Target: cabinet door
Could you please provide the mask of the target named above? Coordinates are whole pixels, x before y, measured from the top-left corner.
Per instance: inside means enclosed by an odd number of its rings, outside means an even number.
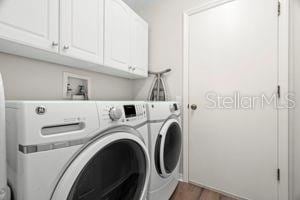
[[[88,61],[95,63],[103,64],[103,36],[104,4],[104,0],[62,0],[61,3],[61,45],[61,54],[69,56]]]
[[[130,63],[130,44],[131,14],[129,9],[127,5],[123,1],[119,0],[106,0],[105,7],[105,53],[104,59],[105,65],[119,69],[127,71],[129,67]]]
[[[141,75],[146,77],[148,73],[148,24],[140,17],[134,13],[133,13],[131,33],[131,61],[133,69],[133,72],[136,74]]]
[[[58,36],[59,0],[28,0],[24,1],[16,0],[0,0],[0,38],[23,44],[37,48],[43,49],[49,51],[58,51]]]

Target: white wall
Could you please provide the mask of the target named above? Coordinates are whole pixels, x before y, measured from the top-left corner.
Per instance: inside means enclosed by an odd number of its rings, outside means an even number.
[[[91,77],[92,86],[91,99],[96,100],[131,100],[133,96],[132,80],[114,77],[94,72],[86,71],[55,64],[25,58],[17,56],[0,53],[0,71],[3,77],[6,96],[6,99],[13,100],[62,100],[63,76],[63,72],[69,72],[86,76]]]
[[[182,15],[185,10],[195,7],[200,1],[198,0],[161,0],[159,1],[148,1],[141,10],[138,11],[145,20],[149,22],[149,26],[150,32],[149,37],[149,43],[150,47],[149,52],[149,56],[150,70],[158,71],[170,67],[172,71],[166,78],[171,99],[175,101],[177,96],[182,97],[182,66],[183,58],[182,54],[183,48],[182,32],[183,24],[183,20]],[[142,100],[147,98],[150,86],[152,82],[152,76],[146,80],[148,81],[141,80],[135,81],[134,88],[134,97],[139,100]]]
[[[300,62],[300,0],[292,0],[291,9],[292,13],[291,18],[291,49],[292,47],[291,56],[290,81],[290,90],[295,93],[296,104],[297,102],[296,108],[290,111],[290,170],[291,174],[290,175],[290,184],[291,194],[293,200],[300,200],[300,122]]]

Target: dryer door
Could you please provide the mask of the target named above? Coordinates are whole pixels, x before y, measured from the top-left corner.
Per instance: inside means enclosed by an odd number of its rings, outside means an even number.
[[[86,146],[71,163],[62,176],[52,196],[52,200],[96,200],[94,199],[105,200],[140,200],[145,197],[150,173],[149,169],[150,163],[148,152],[146,147],[140,138],[132,134],[120,132],[118,133],[114,133],[99,139]]]
[[[178,165],[180,158],[181,149],[182,143],[182,130],[180,125],[178,121],[174,119],[169,119],[163,126],[157,139],[155,149],[155,165],[158,173],[163,177],[167,177],[171,175]]]

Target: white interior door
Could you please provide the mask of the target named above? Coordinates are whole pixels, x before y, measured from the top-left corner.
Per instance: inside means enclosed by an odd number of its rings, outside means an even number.
[[[87,1],[83,0],[62,0],[61,3],[61,53],[69,56],[92,62],[97,63],[103,64],[103,42],[104,10],[104,0],[91,0]]]
[[[188,46],[189,56],[189,101],[190,105],[194,104],[198,106],[197,110],[190,109],[189,118],[189,181],[247,199],[260,200],[274,200],[278,198],[277,189],[277,151],[278,147],[277,110],[274,103],[270,105],[261,105],[262,94],[269,98],[276,94],[278,71],[278,25],[277,0],[239,0],[237,1],[218,1],[222,3],[209,5],[189,16],[189,42]],[[249,97],[254,97],[255,106],[250,109]],[[235,98],[235,93],[241,96],[243,100]]]
[[[58,51],[58,45],[59,8],[59,0],[28,0],[24,1],[14,0],[0,0],[0,38],[6,39],[23,44],[31,46],[49,51]]]

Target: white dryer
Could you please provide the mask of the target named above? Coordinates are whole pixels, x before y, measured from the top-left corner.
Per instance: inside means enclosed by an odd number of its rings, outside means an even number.
[[[15,200],[93,200],[97,199],[118,200],[141,200],[146,197],[150,172],[150,163],[147,146],[148,136],[146,109],[145,103],[139,102],[64,102],[28,101],[26,102],[10,102],[6,103],[7,121],[8,167],[8,178],[12,188]]]
[[[150,140],[150,148],[149,148],[151,164],[151,173],[149,190],[148,195],[148,200],[168,200],[174,191],[178,183],[179,173],[179,169],[182,145],[182,133],[180,111],[180,105],[175,102],[148,102],[148,120]]]

